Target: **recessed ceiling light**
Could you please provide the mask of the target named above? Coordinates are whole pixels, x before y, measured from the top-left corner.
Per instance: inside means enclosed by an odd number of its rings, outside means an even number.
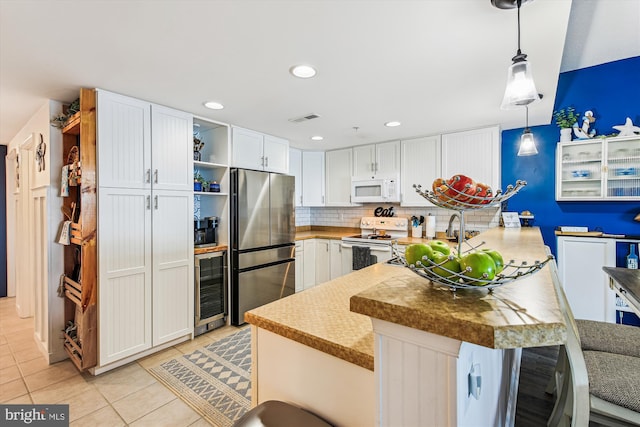
[[[322,141],[324,138],[322,136],[316,135],[317,136],[313,136],[312,135],[311,140],[318,141]]]
[[[210,109],[216,110],[220,110],[224,108],[224,106],[220,103],[212,101],[209,101],[204,103],[204,106]]]
[[[290,68],[290,73],[295,76],[301,78],[310,78],[315,76],[317,72],[316,69],[308,65],[298,65]]]
[[[401,122],[397,121],[392,121],[385,123],[385,126],[388,127],[396,127],[401,125]]]

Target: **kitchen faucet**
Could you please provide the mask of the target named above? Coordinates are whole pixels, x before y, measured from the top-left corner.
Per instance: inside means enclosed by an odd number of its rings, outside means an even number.
[[[454,238],[456,237],[454,233],[453,226],[453,222],[456,217],[457,217],[459,222],[460,222],[460,215],[457,213],[453,213],[455,214],[452,214],[449,220],[448,227],[446,231],[446,237],[449,238]]]

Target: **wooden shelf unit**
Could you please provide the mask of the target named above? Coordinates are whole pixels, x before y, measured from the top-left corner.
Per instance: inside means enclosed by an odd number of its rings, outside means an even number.
[[[65,197],[63,204],[68,213],[73,211],[72,203],[76,206],[71,228],[71,245],[65,246],[64,267],[66,276],[64,280],[65,302],[65,329],[70,321],[75,324],[75,338],[70,334],[64,333],[64,347],[72,361],[81,372],[97,365],[97,313],[96,214],[96,93],[94,89],[80,89],[80,111],[71,117],[63,130],[63,164],[67,163],[67,155],[74,146],[79,149],[82,172],[82,182],[76,186],[69,186],[69,196]]]

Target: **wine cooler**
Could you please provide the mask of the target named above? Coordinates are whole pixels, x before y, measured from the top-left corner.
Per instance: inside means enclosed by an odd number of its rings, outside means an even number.
[[[195,255],[195,276],[196,280],[195,299],[195,335],[199,335],[208,331],[225,325],[228,312],[227,283],[227,252],[224,251]]]

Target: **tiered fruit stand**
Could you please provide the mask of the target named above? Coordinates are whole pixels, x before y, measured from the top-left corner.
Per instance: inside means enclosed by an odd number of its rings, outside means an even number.
[[[492,289],[534,273],[543,268],[546,263],[553,259],[553,255],[548,255],[547,259],[530,263],[523,261],[519,263],[513,260],[506,262],[501,271],[491,278],[484,274],[482,278],[471,278],[464,274],[468,271],[456,272],[450,270],[443,266],[455,256],[451,254],[447,259],[439,263],[424,257],[422,261],[417,261],[415,265],[407,265],[405,258],[399,255],[400,261],[419,275],[426,278],[435,283],[449,287],[454,291],[461,289]],[[423,190],[421,185],[414,185],[416,192],[436,206],[446,209],[458,211],[460,218],[460,229],[458,237],[457,252],[458,257],[477,251],[485,242],[473,246],[465,240],[465,211],[470,210],[478,210],[498,206],[516,194],[526,185],[526,181],[517,181],[515,185],[509,185],[504,192],[498,190],[495,195],[480,196],[468,193],[469,184],[463,191],[459,191],[447,182],[442,180],[442,185],[432,190]],[[470,248],[463,251],[463,243]],[[441,274],[435,273],[436,268]],[[442,276],[443,270],[447,275]]]

